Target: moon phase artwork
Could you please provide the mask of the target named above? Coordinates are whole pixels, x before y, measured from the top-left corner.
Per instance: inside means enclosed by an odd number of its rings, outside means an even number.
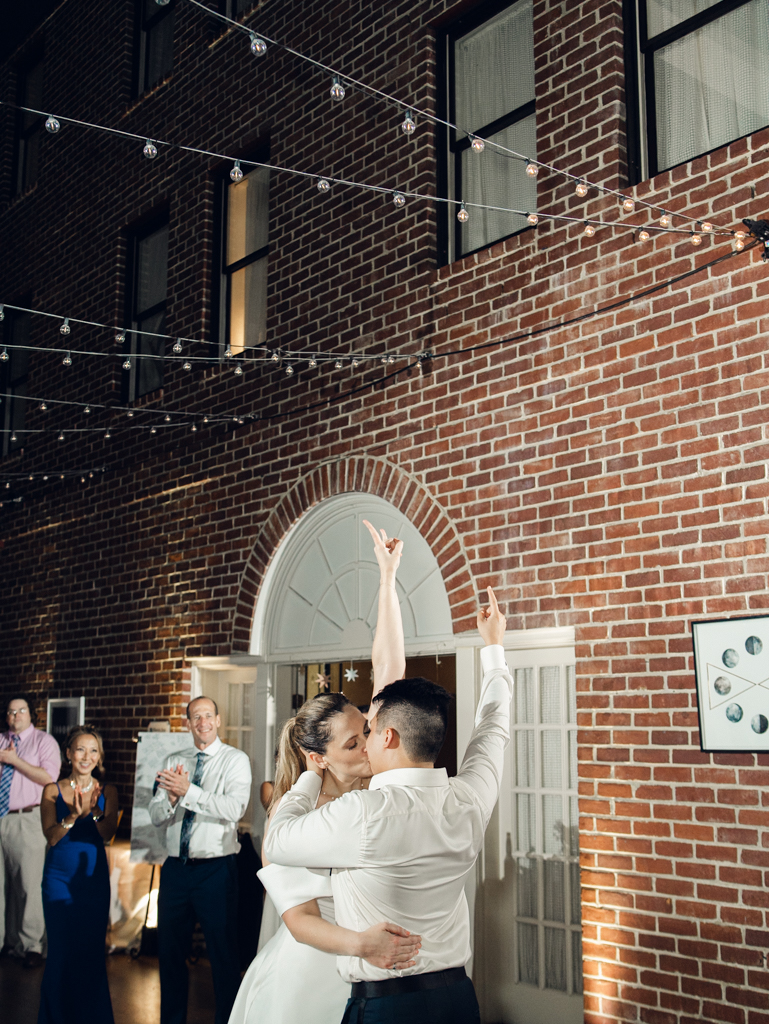
[[[692,626],[701,749],[707,751],[732,752],[736,751],[769,752],[769,615],[694,622]]]

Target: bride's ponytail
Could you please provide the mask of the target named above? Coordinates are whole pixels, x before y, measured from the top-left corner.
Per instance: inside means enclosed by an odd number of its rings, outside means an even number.
[[[275,781],[272,796],[267,809],[269,813],[286,792],[291,788],[305,769],[305,762],[302,749],[323,755],[331,736],[331,719],[343,711],[350,701],[341,693],[321,694],[308,701],[300,708],[295,717],[287,720],[282,729],[279,741]]]

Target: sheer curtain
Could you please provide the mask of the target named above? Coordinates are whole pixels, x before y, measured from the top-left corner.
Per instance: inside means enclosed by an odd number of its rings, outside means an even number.
[[[657,169],[663,170],[696,157],[769,124],[769,91],[764,86],[765,68],[769,55],[769,22],[766,0],[752,1],[659,50],[654,55],[654,73],[657,127]],[[648,6],[650,37],[653,24],[657,32],[712,5],[704,0],[661,0]]]

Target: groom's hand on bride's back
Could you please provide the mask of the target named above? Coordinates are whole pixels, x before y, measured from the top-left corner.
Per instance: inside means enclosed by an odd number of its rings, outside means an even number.
[[[415,966],[417,953],[421,947],[421,936],[412,934],[399,926],[386,922],[381,922],[359,934],[359,947],[358,956],[379,968],[388,969],[403,969]]]
[[[499,608],[494,592],[491,587],[487,587],[489,602],[488,608],[479,610],[477,614],[477,623],[480,634],[486,645],[498,644],[502,646],[506,627],[506,620]]]

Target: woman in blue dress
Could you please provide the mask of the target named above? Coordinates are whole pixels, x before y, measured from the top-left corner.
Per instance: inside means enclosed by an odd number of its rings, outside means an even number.
[[[117,824],[117,792],[113,785],[101,786],[99,779],[103,765],[103,747],[100,735],[91,727],[79,726],[71,732],[67,742],[66,756],[71,766],[70,776],[44,788],[41,805],[42,828],[49,843],[42,884],[48,951],[42,984],[38,1024],[75,1024],[82,1020],[83,1009],[81,1001],[72,998],[72,976],[73,956],[88,975],[88,1017],[91,1024],[114,1024],[106,970],[105,943],[110,901],[109,873],[104,845],[115,833]]]

